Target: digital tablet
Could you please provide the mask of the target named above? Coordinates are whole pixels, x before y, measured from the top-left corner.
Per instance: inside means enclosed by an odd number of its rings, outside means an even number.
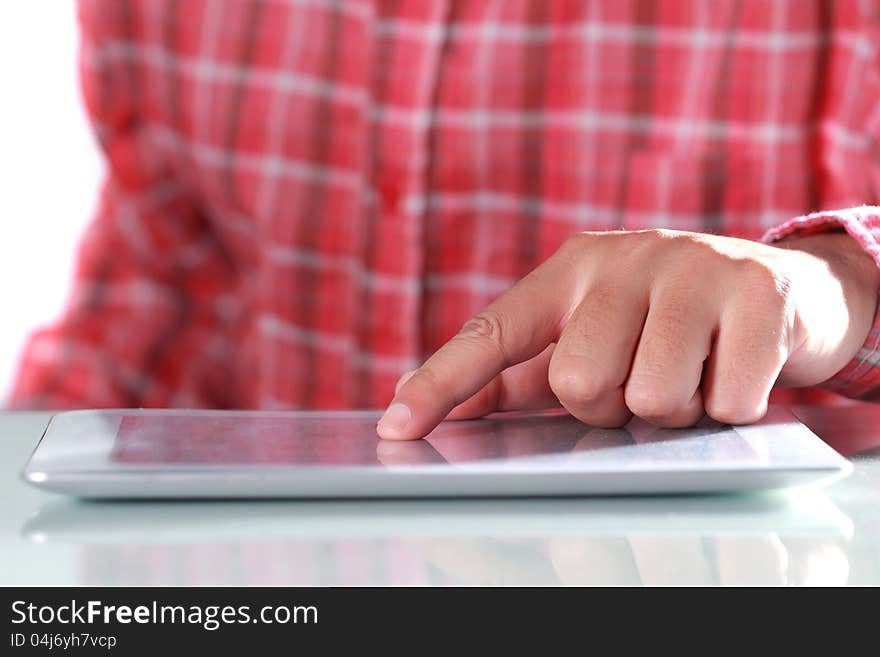
[[[774,408],[760,424],[732,427],[705,420],[691,429],[661,430],[636,418],[622,429],[607,430],[586,426],[562,411],[500,414],[477,420],[444,422],[425,439],[406,442],[382,441],[375,433],[379,411],[268,411],[108,410],[64,412],[53,417],[22,475],[27,482],[48,490],[88,498],[341,498],[499,496],[563,496],[697,493],[767,489],[828,482],[850,473],[851,465],[784,409]]]

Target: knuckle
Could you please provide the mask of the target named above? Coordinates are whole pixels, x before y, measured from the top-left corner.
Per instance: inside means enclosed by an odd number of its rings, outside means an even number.
[[[743,424],[747,424],[758,421],[764,416],[764,411],[759,410],[742,403],[733,403],[729,401],[708,400],[705,404],[705,409],[708,416],[717,421],[723,424],[730,424],[734,425]]]
[[[550,387],[556,397],[564,404],[583,405],[599,399],[609,387],[597,377],[591,376],[582,371],[576,371],[566,368],[551,370],[549,378]]]
[[[779,276],[774,277],[772,285],[764,286],[759,293],[759,305],[766,309],[772,318],[779,319],[788,316],[792,308],[793,300],[790,293],[790,289],[791,285],[789,281]]]
[[[419,370],[410,370],[403,373],[398,379],[395,385],[395,392],[399,391],[401,387],[407,383],[417,372]]]
[[[505,322],[499,314],[490,310],[484,310],[466,321],[455,338],[456,340],[469,342],[476,345],[482,350],[488,349],[503,366],[508,366],[509,360],[505,348]]]
[[[739,279],[746,294],[762,304],[784,305],[789,296],[791,285],[790,280],[782,273],[770,265],[761,261],[753,259],[744,259],[736,262]]]
[[[435,369],[428,365],[424,365],[413,373],[405,382],[407,385],[405,397],[412,399],[417,399],[429,395],[434,399],[450,400],[456,405],[466,400],[458,391],[455,380],[445,373],[444,368]],[[395,395],[400,394],[404,386],[402,385],[395,391]]]
[[[750,342],[757,346],[766,346],[777,342],[794,319],[795,311],[794,299],[791,293],[791,281],[787,276],[768,265],[754,260],[739,263],[738,293],[733,302],[737,312],[751,328],[752,336]]]
[[[579,250],[583,248],[595,238],[594,234],[590,232],[580,232],[565,239],[561,246],[561,249],[566,250]]]
[[[646,238],[656,241],[669,241],[686,239],[686,233],[670,229],[662,228],[653,228],[640,231],[636,233]]]
[[[633,384],[627,386],[625,390],[625,402],[627,406],[634,415],[648,420],[665,418],[671,416],[681,409],[681,401],[666,391],[668,387],[658,385]]]
[[[556,252],[556,257],[564,261],[571,263],[580,263],[585,256],[585,254],[595,242],[598,236],[596,233],[582,232],[569,237],[560,245]]]
[[[664,248],[673,242],[676,236],[674,231],[663,229],[648,229],[642,230],[616,233],[621,249],[621,254],[637,261],[644,255],[658,248]]]
[[[406,379],[401,381],[398,385],[402,388],[404,383],[414,384],[416,386],[425,386],[429,388],[437,388],[442,387],[442,382],[435,372],[428,366],[423,366],[410,374]]]
[[[694,280],[700,280],[707,268],[713,265],[712,259],[717,255],[711,245],[707,243],[705,237],[692,233],[661,228],[638,231],[640,241],[634,243],[633,254],[662,259],[664,276],[672,278],[671,282],[685,283],[687,287],[693,287]]]
[[[622,230],[586,231],[578,233],[567,238],[561,245],[559,249],[560,253],[574,253],[583,254],[585,250],[594,248],[598,244],[607,245],[611,244],[623,246],[630,246],[651,241],[662,233],[674,233],[661,229],[650,229],[634,231]]]
[[[484,337],[488,337],[492,338],[499,337],[501,332],[501,323],[497,315],[488,311],[484,311],[466,320],[459,333],[465,336]]]
[[[490,341],[500,347],[502,343],[503,327],[503,323],[500,317],[496,313],[487,310],[481,312],[467,320],[459,331],[459,338],[474,339],[482,341]]]
[[[693,234],[685,232],[664,228],[653,228],[637,231],[632,233],[633,239],[633,244],[640,245],[644,247],[661,248],[665,250],[672,249],[676,250],[685,249],[691,249],[695,246],[700,246]]]
[[[583,265],[588,254],[591,260],[601,259],[608,268],[622,268],[628,270],[641,268],[645,257],[649,256],[655,248],[661,248],[683,240],[685,233],[664,229],[632,230],[611,230],[595,232],[588,231],[576,234],[564,241],[557,251],[557,256],[562,260],[576,266]]]

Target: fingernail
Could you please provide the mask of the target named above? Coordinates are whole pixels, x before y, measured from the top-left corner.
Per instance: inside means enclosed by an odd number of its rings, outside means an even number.
[[[393,402],[388,408],[385,413],[378,422],[377,428],[383,437],[394,437],[404,431],[411,418],[411,411],[405,404],[398,402]]]

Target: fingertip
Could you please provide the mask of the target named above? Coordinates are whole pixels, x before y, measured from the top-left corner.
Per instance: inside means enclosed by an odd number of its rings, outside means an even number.
[[[411,438],[407,431],[410,427],[412,420],[412,413],[409,407],[405,404],[398,401],[394,401],[389,406],[377,424],[377,432],[380,437],[387,440],[405,440]]]
[[[389,440],[415,440],[426,436],[454,410],[458,409],[453,415],[457,420],[466,417],[479,417],[495,409],[494,402],[487,394],[488,390],[484,387],[471,392],[470,386],[456,394],[454,386],[428,368],[424,367],[403,374],[398,382],[392,402],[377,425],[377,433],[381,438]],[[454,384],[461,383],[456,378]],[[457,403],[463,398],[463,402]]]

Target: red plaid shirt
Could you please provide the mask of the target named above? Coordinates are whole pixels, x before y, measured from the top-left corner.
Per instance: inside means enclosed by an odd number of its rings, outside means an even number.
[[[395,380],[449,338],[468,318],[580,230],[665,227],[754,238],[804,212],[877,202],[880,191],[877,139],[880,129],[880,2],[812,0],[373,1],[289,0],[86,0],[81,2],[83,95],[109,166],[100,202],[79,254],[73,298],[57,323],[33,335],[25,350],[12,401],[19,406],[377,407],[389,400]],[[874,396],[880,388],[880,328],[874,329],[861,353],[829,386],[851,396]],[[791,222],[770,237],[808,224],[843,225],[877,256],[878,216],[870,208]]]

